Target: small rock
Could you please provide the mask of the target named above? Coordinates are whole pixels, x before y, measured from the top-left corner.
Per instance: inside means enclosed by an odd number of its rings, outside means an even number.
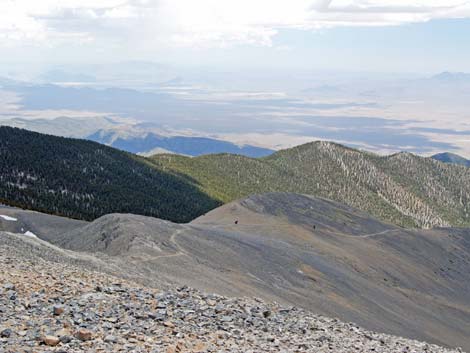
[[[55,345],[59,344],[60,340],[58,337],[54,336],[47,335],[43,337],[43,341],[46,345],[51,346],[57,346]]]
[[[215,306],[217,303],[215,300],[209,299],[208,298],[207,303],[209,306]]]
[[[173,328],[176,326],[171,322],[169,321],[166,321],[162,324],[166,327]]]
[[[60,314],[64,313],[64,308],[61,306],[54,306],[53,309],[53,314],[57,316],[62,315]]]
[[[65,329],[57,330],[59,331],[55,332],[55,335],[59,337],[63,336],[70,335],[70,331],[69,330],[64,328]]]
[[[76,336],[79,340],[84,341],[88,341],[93,339],[93,332],[89,330],[85,329],[80,329],[76,334]]]
[[[14,284],[10,283],[5,283],[7,284],[4,284],[3,288],[8,291],[15,291],[16,288]]]
[[[182,352],[185,348],[184,342],[180,341],[179,341],[176,346],[175,349],[176,352]]]
[[[108,336],[104,337],[104,342],[111,343],[116,343],[118,342],[118,338],[116,336],[110,335],[106,335]]]
[[[70,343],[73,339],[73,337],[69,335],[65,335],[60,337],[60,341],[65,344]]]
[[[12,335],[12,330],[10,329],[5,329],[1,331],[0,334],[1,337],[8,338]]]

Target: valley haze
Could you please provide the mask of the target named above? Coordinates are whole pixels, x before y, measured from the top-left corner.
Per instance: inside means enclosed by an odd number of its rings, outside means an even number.
[[[238,89],[232,73],[214,73],[215,79],[206,81],[194,73],[195,69],[188,73],[187,84],[183,77],[166,83],[159,80],[128,83],[120,80],[72,83],[62,82],[44,83],[34,80],[29,82],[5,80],[1,84],[0,99],[3,103],[0,113],[0,124],[71,137],[88,138],[137,153],[150,154],[152,150],[192,155],[226,152],[233,152],[240,145],[240,153],[251,156],[265,155],[269,150],[277,150],[317,140],[328,140],[383,154],[406,151],[428,156],[438,153],[451,152],[470,157],[470,128],[468,124],[467,96],[470,89],[470,77],[459,73],[398,77],[375,75],[369,79],[367,74],[351,74],[341,77],[305,72],[288,78],[280,74],[259,73],[260,90],[243,86],[253,81],[248,72],[243,85]],[[191,150],[182,146],[188,137],[216,140],[227,144]],[[179,138],[178,146],[163,142],[150,141],[153,135]],[[277,82],[288,82],[289,88],[284,90],[273,89]],[[136,71],[142,63],[128,63]],[[169,68],[170,72],[178,75],[178,68]],[[244,152],[243,146],[253,149]],[[157,64],[146,64],[152,68]]]

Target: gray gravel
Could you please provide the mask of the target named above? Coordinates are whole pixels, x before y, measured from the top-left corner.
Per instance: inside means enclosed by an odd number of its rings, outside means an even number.
[[[353,324],[313,314],[295,307],[287,307],[253,298],[229,298],[213,294],[207,294],[183,286],[166,292],[149,288],[92,270],[91,266],[85,269],[81,261],[68,261],[66,253],[48,260],[29,251],[34,240],[19,241],[17,236],[0,232],[0,352],[232,352],[461,352],[461,349],[452,350],[425,343],[367,331]]]

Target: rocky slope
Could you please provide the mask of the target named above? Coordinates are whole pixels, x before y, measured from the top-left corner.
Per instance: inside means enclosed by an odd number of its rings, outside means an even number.
[[[184,176],[197,187],[216,199],[228,202],[257,193],[277,191],[302,193],[328,198],[362,210],[384,221],[402,226],[428,228],[438,226],[470,226],[470,214],[468,208],[470,201],[470,169],[461,166],[445,164],[430,158],[424,158],[406,153],[402,153],[385,157],[349,148],[331,142],[316,142],[277,152],[266,158],[256,159],[226,154],[189,158],[178,156],[155,156],[151,158],[158,168]]]
[[[364,330],[356,325],[316,315],[294,307],[287,307],[257,299],[242,299],[228,298],[213,294],[205,294],[187,287],[181,287],[171,291],[161,291],[145,287],[78,266],[77,258],[85,262],[89,261],[84,254],[75,254],[52,247],[41,241],[3,232],[0,237],[0,350],[5,353],[30,352],[197,352],[425,352],[462,352],[429,344]]]
[[[62,232],[48,232],[46,227],[36,228],[30,223],[30,230],[69,254],[82,266],[164,290],[186,285],[205,291],[233,297],[248,296],[300,307],[328,317],[337,317],[346,322],[354,322],[367,329],[430,342],[451,347],[461,346],[469,350],[470,308],[470,232],[464,229],[407,230],[381,222],[358,210],[324,199],[301,195],[281,193],[254,196],[223,206],[188,224],[176,224],[158,219],[132,215],[112,214],[83,225],[72,224]],[[10,210],[9,216],[21,220],[25,211]],[[87,256],[78,259],[76,254]]]

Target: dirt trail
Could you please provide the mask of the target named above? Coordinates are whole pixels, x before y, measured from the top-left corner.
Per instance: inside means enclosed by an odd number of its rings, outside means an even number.
[[[154,259],[167,258],[183,256],[189,256],[176,241],[176,237],[181,234],[186,230],[184,229],[179,229],[174,232],[170,237],[170,241],[175,247],[178,251],[174,254],[162,255],[152,257],[152,259],[147,261],[153,261]]]
[[[249,224],[242,224],[238,223],[240,224],[234,225],[215,224],[209,225],[192,225],[192,227],[202,229],[206,228],[215,229],[219,229],[223,228],[232,230],[237,231],[237,230],[244,231],[243,227],[244,228],[251,227],[262,227],[270,224],[267,223]],[[325,231],[329,234],[341,236],[345,237],[358,238],[368,238],[395,232],[403,232],[403,229],[389,229],[378,232],[366,234],[353,235],[342,232],[334,231],[329,230],[327,226]],[[276,224],[272,226],[279,227],[292,227],[296,225],[288,222],[283,224]],[[312,228],[311,231],[314,232],[317,230]],[[320,225],[324,224],[318,223]]]

